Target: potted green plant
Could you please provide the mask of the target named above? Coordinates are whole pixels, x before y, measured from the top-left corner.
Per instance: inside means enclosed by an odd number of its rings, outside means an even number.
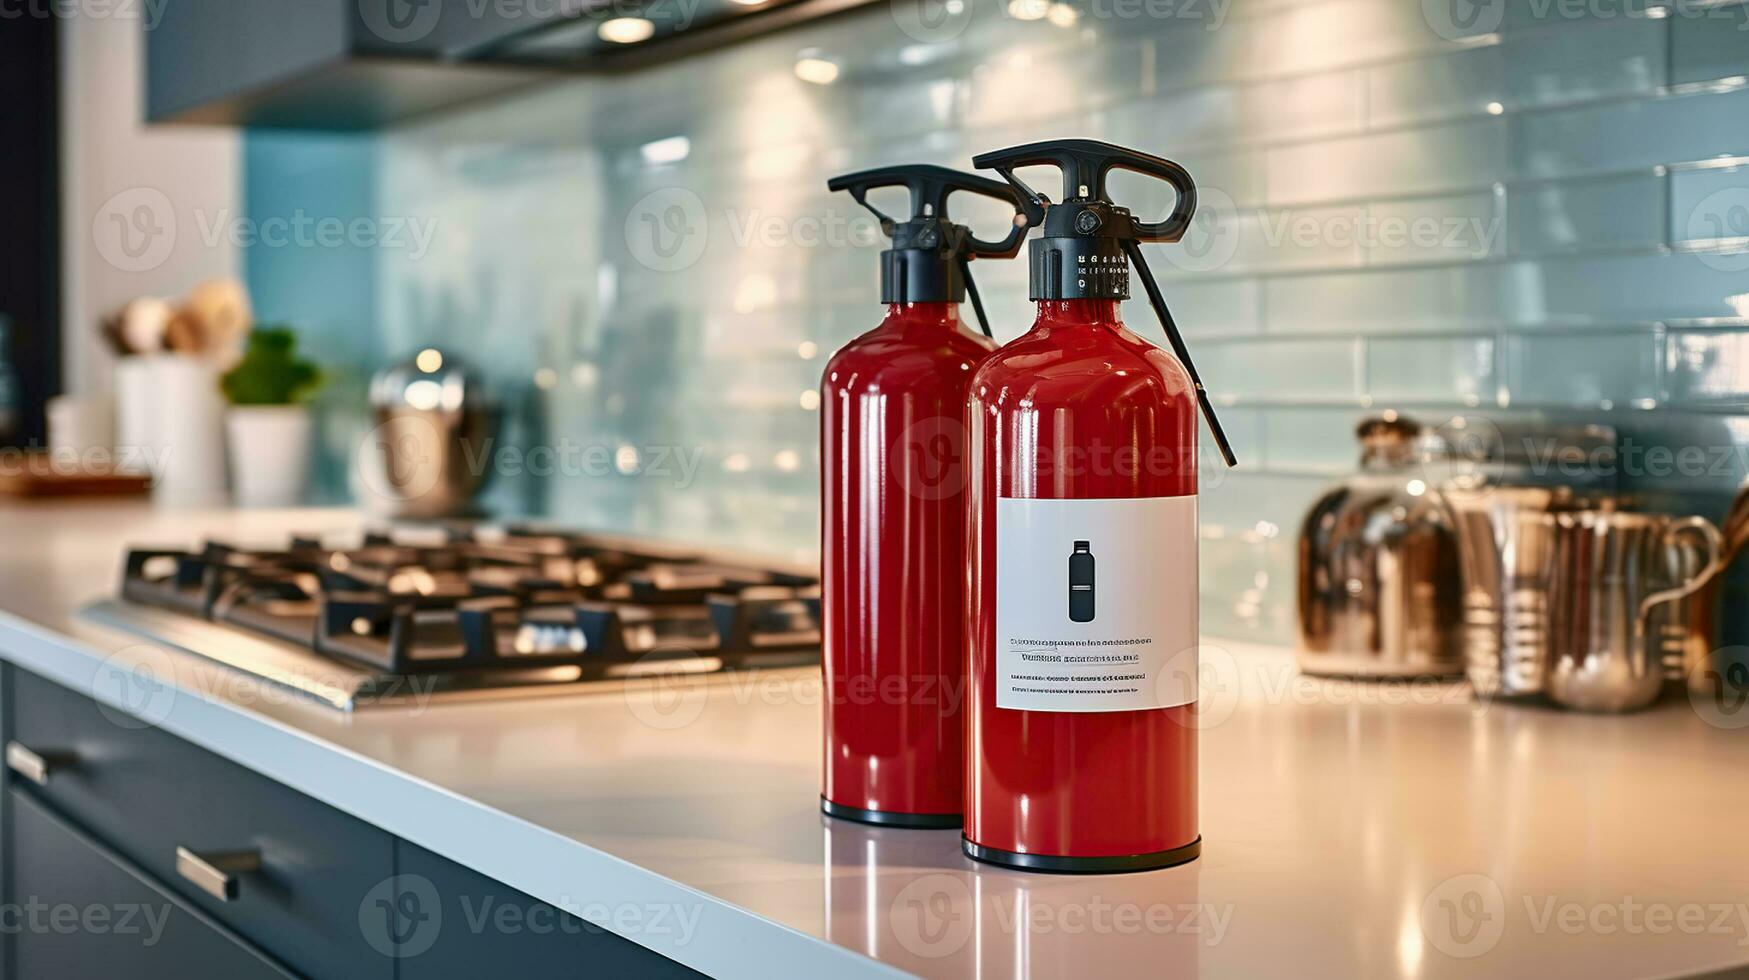
[[[258,327],[250,333],[240,361],[221,377],[221,388],[231,405],[226,420],[233,489],[236,504],[246,507],[284,507],[298,503],[307,485],[312,439],[312,420],[305,401],[321,383],[321,373],[314,364],[299,357],[294,333],[286,327]]]

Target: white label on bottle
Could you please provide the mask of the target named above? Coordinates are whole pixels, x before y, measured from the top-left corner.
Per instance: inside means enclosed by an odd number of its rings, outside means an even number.
[[[996,703],[1000,708],[1063,712],[1103,712],[1153,709],[1194,703],[1197,696],[1198,601],[1196,496],[1106,499],[998,499],[996,517]]]

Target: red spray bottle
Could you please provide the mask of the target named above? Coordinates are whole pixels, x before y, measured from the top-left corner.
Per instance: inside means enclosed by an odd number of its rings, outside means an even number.
[[[1194,859],[1200,852],[1197,806],[1197,442],[1199,405],[1229,465],[1233,456],[1137,243],[1179,241],[1196,207],[1196,190],[1189,173],[1172,161],[1094,141],[1061,139],[982,154],[973,163],[996,170],[1020,192],[1026,216],[1041,232],[1029,243],[1030,293],[1039,310],[1031,330],[986,359],[973,376],[971,402],[969,673],[964,851],[976,860],[1041,871],[1108,872],[1160,868]],[[1157,177],[1176,188],[1176,207],[1163,222],[1141,222],[1106,196],[1105,180],[1114,167]],[[1127,296],[1134,263],[1177,356],[1127,330],[1117,304]],[[1064,195],[1054,204],[1013,176],[1016,168],[1049,164],[1063,171]]]
[[[1014,191],[1000,182],[935,166],[917,165],[863,171],[828,181],[874,213],[893,245],[881,255],[881,299],[888,311],[881,323],[840,350],[828,363],[822,385],[822,573],[825,754],[821,808],[831,816],[904,827],[960,827],[962,816],[966,558],[965,464],[967,392],[975,365],[994,348],[968,268],[971,258],[1015,256],[1025,231],[1017,213],[1014,229],[1003,242],[983,242],[949,219],[946,200],[956,190],[991,197],[1018,207]],[[911,218],[897,222],[866,201],[869,189],[901,185],[910,191]],[[969,291],[986,336],[972,335],[958,316],[959,305]]]

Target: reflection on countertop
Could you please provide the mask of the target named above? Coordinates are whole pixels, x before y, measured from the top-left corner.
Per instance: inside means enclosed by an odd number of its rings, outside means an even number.
[[[1638,716],[1598,717],[1475,701],[1462,683],[1362,683],[1300,676],[1286,651],[1211,640],[1203,652],[1202,859],[1181,868],[1130,876],[1040,876],[974,865],[961,856],[954,832],[902,831],[831,821],[818,814],[820,677],[805,668],[508,704],[409,705],[351,717],[253,689],[219,667],[72,620],[72,609],[111,590],[122,546],[130,541],[346,527],[358,519],[339,511],[175,516],[116,504],[0,509],[11,537],[0,570],[0,655],[104,698],[116,672],[145,661],[175,683],[174,696],[151,706],[161,726],[523,891],[569,908],[624,901],[692,903],[702,914],[695,934],[630,937],[711,974],[754,976],[778,963],[841,975],[890,975],[890,968],[931,977],[1323,974],[1349,976],[1541,975],[1555,967],[1596,977],[1668,975],[1749,962],[1749,863],[1737,841],[1749,802],[1749,708],[1736,714],[1678,697]]]

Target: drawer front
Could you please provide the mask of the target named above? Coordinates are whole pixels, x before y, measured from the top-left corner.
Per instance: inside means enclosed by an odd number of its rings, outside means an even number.
[[[634,977],[656,980],[693,980],[704,975],[635,943],[408,842],[398,840],[399,895],[384,894],[380,906],[383,935],[394,934],[401,944],[400,980],[475,980],[482,977],[512,977],[522,980]],[[425,906],[436,902],[436,913]]]
[[[359,909],[370,891],[393,873],[393,838],[386,833],[172,735],[100,706],[89,698],[14,667],[7,688],[12,731],[7,756],[10,779],[182,896],[185,901],[240,933],[296,971],[316,978],[393,978],[393,960],[373,949],[360,928]]]
[[[288,980],[294,976],[230,931],[184,903],[113,851],[57,818],[42,805],[13,790],[6,800],[11,811],[12,890],[17,919],[9,925],[11,956],[8,975],[16,980],[62,980],[84,977],[112,980],[165,980],[203,976],[242,980]]]

